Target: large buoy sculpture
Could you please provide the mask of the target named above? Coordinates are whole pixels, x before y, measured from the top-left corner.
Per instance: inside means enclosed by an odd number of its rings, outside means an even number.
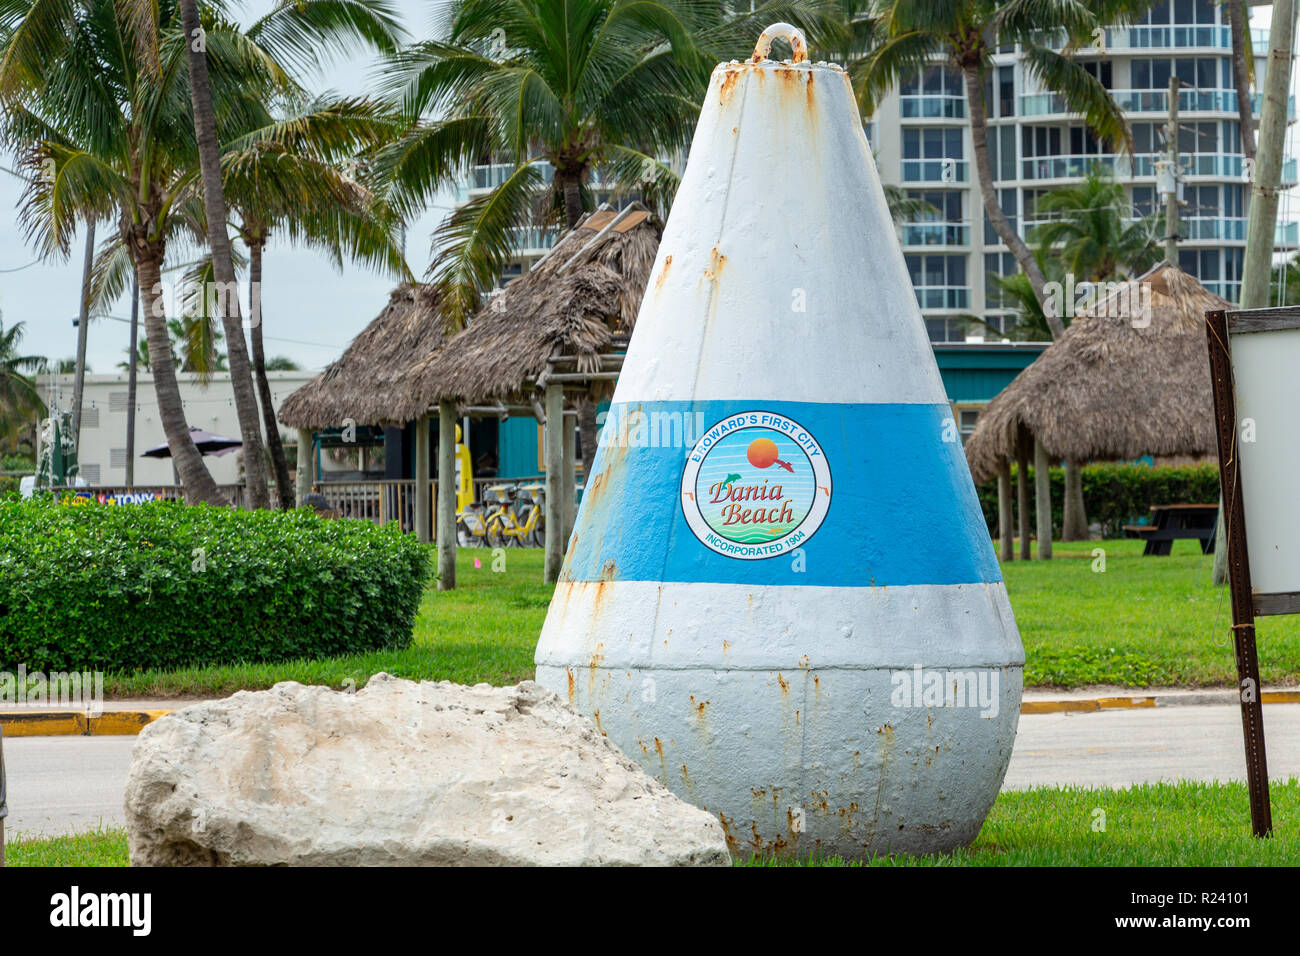
[[[780,23],[764,32],[751,62],[722,64],[715,70],[635,328],[536,654],[537,679],[592,717],[605,735],[677,794],[718,815],[736,854],[869,854],[945,851],[974,839],[1001,785],[1015,735],[1022,688],[1023,649],[848,79],[838,66],[809,63],[800,31]],[[791,41],[792,61],[766,59],[774,35]]]

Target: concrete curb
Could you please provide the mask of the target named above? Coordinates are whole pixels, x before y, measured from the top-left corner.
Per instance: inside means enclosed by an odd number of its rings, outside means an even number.
[[[155,720],[174,711],[171,710],[107,710],[97,714],[87,711],[64,711],[31,709],[29,710],[0,712],[0,723],[6,738],[41,736],[117,736],[138,734],[142,728]]]
[[[1239,697],[1234,689],[1171,693],[1159,693],[1137,696],[1123,696],[1117,695],[1023,701],[1021,708],[1021,714],[1075,713],[1111,710],[1182,706],[1229,705],[1238,703]],[[1260,693],[1261,704],[1286,704],[1300,703],[1300,690],[1292,689],[1265,690]]]
[[[106,710],[96,716],[87,711],[64,711],[31,709],[18,711],[0,711],[0,723],[7,738],[39,736],[117,736],[138,734],[141,729],[161,717],[173,713],[174,709]],[[1140,695],[1112,695],[1031,700],[1022,702],[1021,715],[1035,715],[1058,713],[1078,713],[1180,706],[1231,705],[1238,699],[1235,691],[1229,689]],[[1262,704],[1300,704],[1300,689],[1263,690],[1261,697]]]

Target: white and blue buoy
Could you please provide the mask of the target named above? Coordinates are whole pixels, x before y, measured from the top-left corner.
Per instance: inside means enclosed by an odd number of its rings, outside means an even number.
[[[779,24],[765,32],[753,61],[716,68],[635,329],[536,654],[537,679],[592,717],[610,739],[677,794],[720,816],[735,853],[867,854],[948,850],[974,839],[1000,787],[1015,735],[1022,688],[1022,645],[847,77],[837,66],[807,63],[802,35]],[[792,41],[793,61],[765,59],[772,35]]]

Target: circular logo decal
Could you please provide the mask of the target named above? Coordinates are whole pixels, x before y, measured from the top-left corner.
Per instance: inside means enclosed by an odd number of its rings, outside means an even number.
[[[692,448],[683,472],[680,493],[683,512],[693,533],[703,544],[719,554],[746,560],[769,558],[797,549],[814,534],[828,513],[832,488],[830,470],[821,447],[809,431],[790,418],[766,411],[744,411],[715,423]]]

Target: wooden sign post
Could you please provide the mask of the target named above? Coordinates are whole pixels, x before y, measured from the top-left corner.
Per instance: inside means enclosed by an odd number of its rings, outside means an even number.
[[[1235,646],[1253,830],[1255,836],[1268,836],[1272,829],[1255,630],[1255,616],[1300,613],[1300,498],[1293,489],[1300,472],[1300,429],[1296,414],[1300,407],[1300,308],[1207,312],[1207,333],[1215,408]]]

